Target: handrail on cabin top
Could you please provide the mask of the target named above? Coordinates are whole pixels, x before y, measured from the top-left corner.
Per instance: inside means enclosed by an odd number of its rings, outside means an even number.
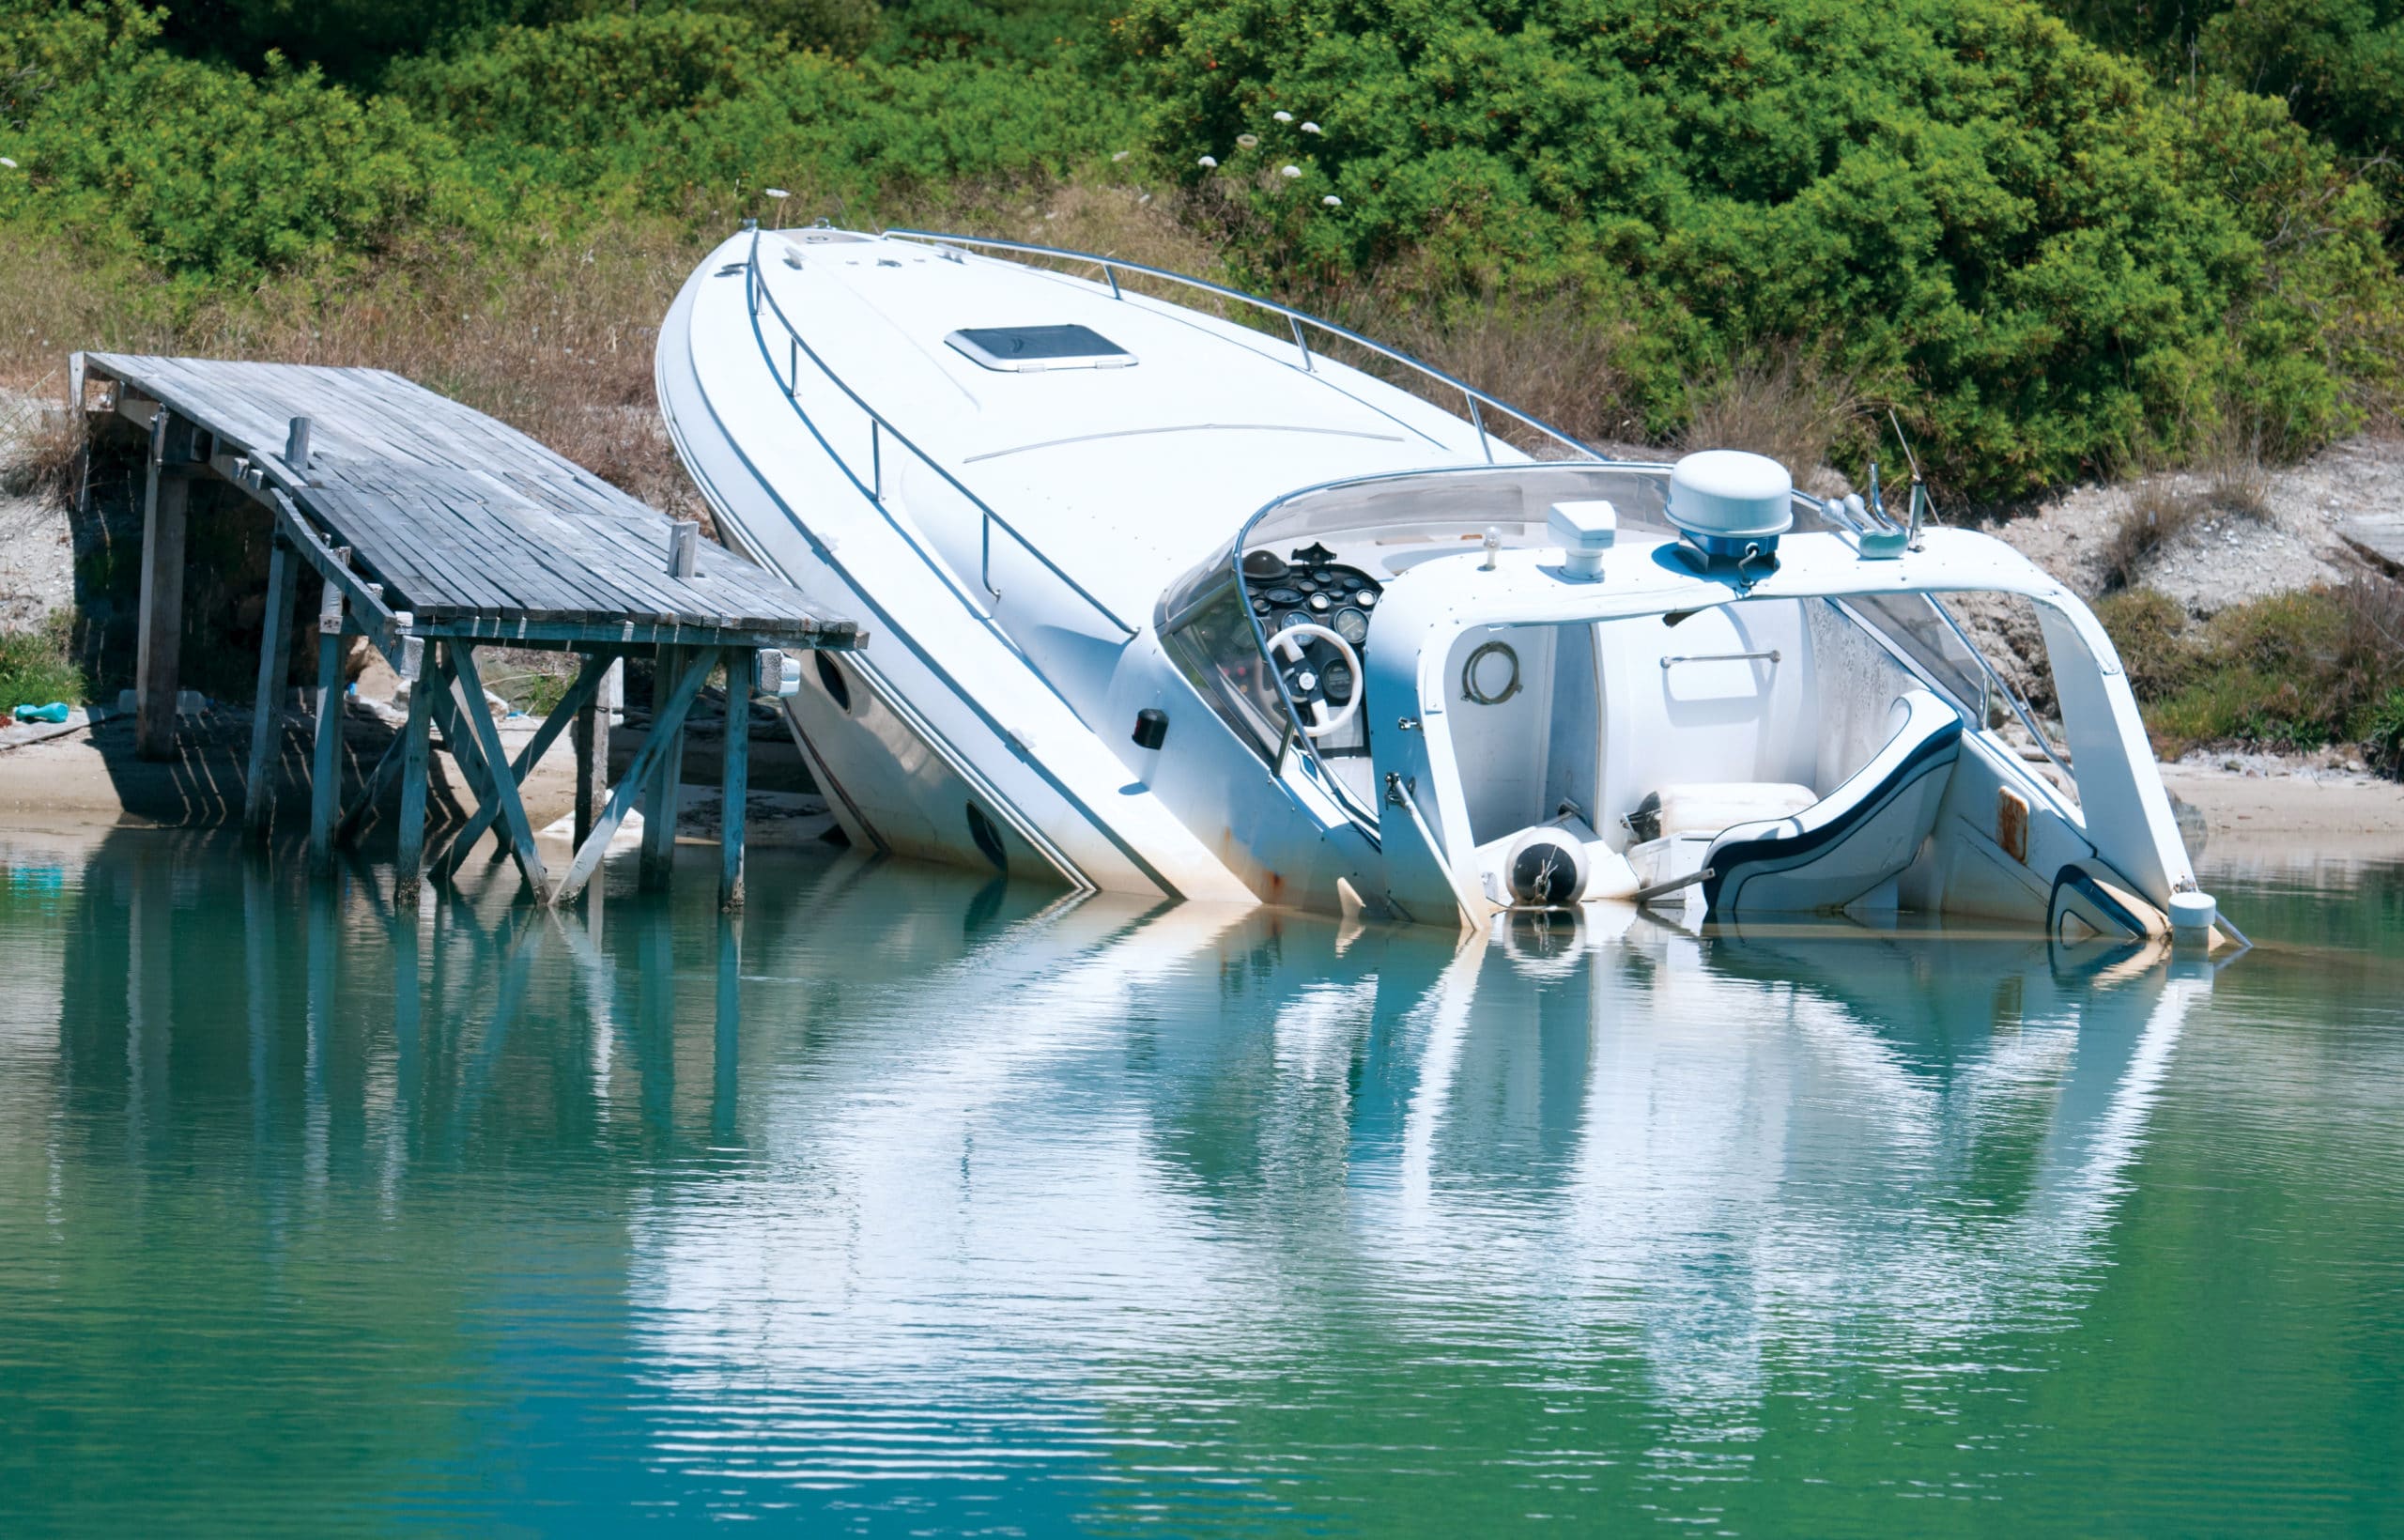
[[[1118,269],[1139,273],[1228,299],[1288,319],[1304,370],[1313,372],[1311,349],[1300,331],[1303,326],[1344,339],[1462,394],[1488,464],[1494,457],[1480,407],[1492,408],[1575,452],[1580,458],[1600,461],[1610,458],[1561,430],[1415,358],[1311,314],[1248,292],[1170,270],[1096,254],[1028,243],[911,229],[886,229],[884,236],[946,245],[1019,252],[1092,263],[1102,268],[1116,299],[1124,300],[1117,277]]]
[[[889,436],[970,502],[980,514],[981,580],[988,593],[1000,598],[991,580],[991,531],[996,525],[1064,585],[1128,638],[1139,632],[1055,562],[1007,520],[867,403],[811,347],[785,314],[758,268],[759,231],[755,228],[747,256],[747,306],[756,327],[762,299],[788,335],[794,377],[785,382],[789,400],[797,393],[799,357],[804,354],[870,420],[873,485],[864,483],[821,436],[821,440],[850,478],[883,507],[883,438]]]

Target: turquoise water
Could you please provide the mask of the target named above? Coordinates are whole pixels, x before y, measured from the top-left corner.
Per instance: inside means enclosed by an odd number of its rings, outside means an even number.
[[[541,918],[494,888],[401,920],[356,877],[314,889],[215,840],[119,833],[96,843],[0,834],[0,1528],[9,1535],[674,1532],[742,1518],[824,1534],[1302,1533],[2173,1534],[2404,1532],[2404,870],[2350,867],[2208,874],[2262,947],[2223,970],[2063,955],[2025,940],[1518,932],[1477,944],[1279,916],[1092,901],[834,857],[756,859],[749,913],[722,924],[703,865],[664,901],[612,890],[596,913]]]

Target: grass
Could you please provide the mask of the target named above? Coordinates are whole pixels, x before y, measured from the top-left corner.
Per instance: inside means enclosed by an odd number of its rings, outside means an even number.
[[[55,615],[40,629],[0,634],[0,714],[11,714],[19,704],[40,705],[62,701],[72,705],[85,701],[88,685],[73,655],[70,621],[64,615]]]
[[[2206,459],[2200,486],[2157,476],[2140,485],[2131,498],[2129,507],[2105,538],[2101,556],[2106,593],[2136,587],[2152,557],[2191,528],[2214,516],[2231,516],[2261,522],[2269,520],[2268,475],[2259,456],[2249,444],[2240,451],[2224,448]]]
[[[2192,622],[2171,599],[2147,589],[2125,590],[2102,599],[2096,610],[2116,642],[2159,753],[2169,759],[2203,745],[2234,744],[2286,750],[2311,750],[2337,745],[2356,745],[2370,763],[2387,774],[2404,776],[2404,585],[2366,576],[2346,585],[2279,594],[2232,608],[2201,624]]]

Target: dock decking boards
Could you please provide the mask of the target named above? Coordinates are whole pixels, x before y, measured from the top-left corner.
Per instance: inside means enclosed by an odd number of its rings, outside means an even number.
[[[437,730],[476,789],[477,814],[431,869],[447,876],[465,844],[490,826],[540,901],[556,903],[581,891],[637,793],[671,839],[685,716],[712,669],[728,669],[730,743],[739,734],[758,652],[859,648],[867,639],[852,622],[816,614],[786,583],[716,545],[702,544],[689,578],[670,571],[671,519],[504,424],[385,370],[85,352],[69,368],[75,405],[129,418],[149,434],[137,709],[144,754],[172,752],[185,490],[192,475],[217,475],[264,505],[274,527],[270,598],[287,595],[304,561],[324,583],[317,738],[309,850],[313,865],[329,865],[334,844],[364,819],[345,815],[332,734],[341,707],[339,675],[326,672],[345,636],[365,636],[411,686],[408,728],[362,797],[392,774],[401,778],[403,819],[395,901],[415,903],[423,867],[427,732]],[[547,648],[582,654],[584,669],[561,715],[514,763],[502,756],[472,652],[479,645]],[[538,855],[517,789],[571,713],[579,716],[578,854],[555,883]],[[628,654],[655,652],[660,666],[652,737],[625,783],[604,798],[594,747],[607,742],[607,716],[594,712],[602,676]],[[267,832],[270,729],[282,706],[284,610],[270,603],[244,819],[254,839]],[[743,817],[735,808],[722,820],[721,901],[741,904]],[[645,839],[645,886],[665,873],[656,838]],[[742,760],[731,747],[728,770],[740,785]]]

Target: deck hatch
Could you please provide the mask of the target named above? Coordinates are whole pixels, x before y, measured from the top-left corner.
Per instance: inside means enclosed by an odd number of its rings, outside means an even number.
[[[949,346],[987,369],[1007,372],[1042,372],[1055,369],[1117,368],[1135,364],[1135,356],[1085,325],[1071,324],[1034,326],[964,329],[953,331],[945,339]]]

